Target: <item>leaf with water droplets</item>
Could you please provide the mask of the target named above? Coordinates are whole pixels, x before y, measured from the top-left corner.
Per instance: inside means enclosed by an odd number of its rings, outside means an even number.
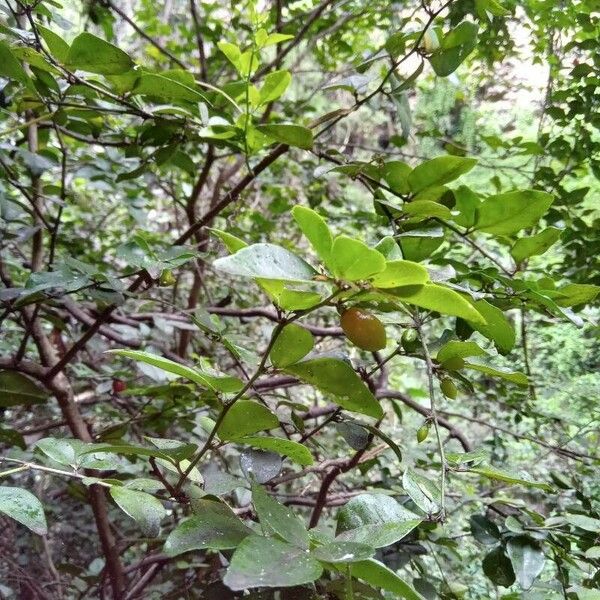
[[[40,535],[45,535],[47,532],[47,526],[42,504],[35,496],[25,489],[13,487],[3,486],[0,489],[0,512],[24,525],[32,531]]]
[[[116,503],[123,511],[137,522],[144,534],[151,537],[155,537],[158,535],[161,521],[166,514],[166,511],[160,501],[153,496],[145,492],[114,486],[110,488],[110,494]]]
[[[329,563],[350,563],[365,560],[371,558],[375,552],[375,548],[366,544],[351,542],[332,542],[316,548],[311,552],[313,556],[319,560]]]
[[[228,506],[222,503],[203,499],[195,502],[194,507],[196,514],[178,525],[170,534],[165,542],[164,551],[170,556],[175,556],[191,550],[211,549],[216,550],[222,550],[235,548],[252,532],[233,512]]]
[[[288,587],[300,585],[314,581],[320,577],[323,569],[319,562],[310,555],[308,551],[273,538],[252,535],[246,538],[238,547],[234,554],[224,579],[224,583],[232,590],[243,590],[256,587]]]
[[[259,485],[253,483],[252,490],[252,496],[254,505],[260,522],[265,534],[275,534],[279,536],[284,540],[304,549],[308,548],[309,544],[309,538],[308,533],[301,519],[296,515],[287,507],[283,505],[267,494],[265,490]]]
[[[240,466],[245,477],[260,483],[265,483],[277,476],[281,470],[282,466],[282,459],[280,455],[270,451],[254,450],[250,449],[241,453],[240,458]]]

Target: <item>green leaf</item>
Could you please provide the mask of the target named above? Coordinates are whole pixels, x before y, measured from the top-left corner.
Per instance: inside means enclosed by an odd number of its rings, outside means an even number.
[[[268,495],[262,486],[255,483],[252,486],[252,499],[261,525],[263,529],[264,534],[269,536],[275,534],[279,536],[284,540],[300,548],[305,549],[309,548],[309,537],[308,532],[301,519],[291,511],[288,507],[284,506]]]
[[[338,512],[336,534],[340,534],[347,531],[357,529],[366,525],[381,524],[392,522],[404,522],[418,519],[417,515],[402,506],[393,498],[384,494],[376,493],[363,493],[350,499]]]
[[[40,449],[43,453],[56,462],[62,465],[77,467],[79,463],[79,452],[88,448],[87,444],[79,440],[71,439],[62,439],[49,437],[40,440],[36,443],[36,447]]]
[[[269,450],[281,455],[286,456],[291,460],[303,466],[313,465],[314,461],[309,449],[304,445],[294,441],[277,437],[268,437],[246,436],[235,441],[260,449]]]
[[[527,386],[529,382],[526,375],[520,372],[513,372],[481,364],[465,362],[464,367],[478,371],[492,376],[501,378],[521,386]]]
[[[273,413],[266,407],[259,403],[247,400],[239,400],[232,406],[226,414],[217,432],[219,436],[222,440],[236,440],[250,434],[260,431],[273,428],[279,426],[279,421],[274,413]]]
[[[495,523],[483,515],[474,514],[469,518],[471,532],[474,538],[479,542],[485,545],[492,545],[496,544],[500,541],[501,537],[500,531]]]
[[[211,549],[216,550],[234,549],[252,532],[233,512],[228,506],[222,503],[203,499],[195,501],[195,515],[180,523],[169,535],[164,546],[164,552],[170,556],[175,556],[193,550]]]
[[[37,25],[37,29],[48,48],[50,53],[58,62],[62,63],[66,62],[69,51],[69,46],[62,37],[51,30],[38,23]]]
[[[523,485],[527,487],[538,488],[547,491],[552,491],[553,487],[545,483],[535,482],[524,478],[504,470],[499,469],[491,466],[482,465],[482,466],[471,467],[471,469],[467,472],[479,474],[493,480],[501,481],[506,483]]]
[[[467,21],[461,23],[442,39],[441,47],[432,54],[429,59],[434,70],[438,76],[445,77],[453,73],[473,50],[477,43],[478,25]]]
[[[256,481],[259,483],[266,483],[278,475],[281,470],[282,464],[281,456],[276,453],[269,451],[251,449],[240,452],[240,466],[243,473],[246,478],[251,481]]]
[[[459,215],[453,217],[453,220],[458,224],[464,227],[470,228],[475,224],[477,216],[477,210],[481,202],[478,195],[468,187],[463,185],[453,190],[455,201],[454,210],[459,212]]]
[[[426,514],[434,514],[440,511],[441,494],[439,489],[435,483],[409,468],[404,472],[402,480],[402,486],[406,492],[416,505]]]
[[[329,269],[330,267],[331,252],[333,241],[333,237],[326,223],[322,217],[312,209],[297,205],[292,210],[293,217],[303,233],[309,241],[318,256]]]
[[[411,217],[410,222],[420,222],[430,218],[446,219],[446,220],[451,218],[452,214],[449,208],[433,200],[415,199],[409,203],[405,203],[402,207],[402,212]]]
[[[485,323],[470,321],[471,327],[487,338],[493,341],[498,349],[503,354],[508,354],[513,348],[516,341],[516,336],[515,331],[512,325],[505,315],[505,313],[495,306],[482,299],[477,301],[471,301],[472,304],[485,320]]]
[[[401,161],[390,161],[385,163],[382,173],[383,178],[393,191],[399,194],[406,195],[411,192],[408,180],[410,174],[412,170],[409,165]]]
[[[303,327],[294,323],[290,323],[282,329],[273,346],[270,353],[271,362],[275,367],[280,368],[288,366],[297,362],[309,353],[314,348],[314,340],[312,334]]]
[[[241,249],[232,255],[217,259],[212,265],[217,269],[235,275],[248,277],[289,281],[311,281],[317,273],[308,263],[283,247],[267,243],[260,243],[251,245]]]
[[[566,517],[567,522],[572,525],[581,529],[595,533],[600,533],[600,519],[596,519],[585,515],[569,514]]]
[[[30,90],[34,90],[33,82],[27,74],[23,67],[13,54],[9,46],[4,42],[0,40],[0,76],[15,80],[24,85]]]
[[[511,561],[506,555],[502,547],[498,546],[489,552],[484,558],[482,564],[484,574],[496,585],[506,587],[510,587],[515,581],[515,575]]]
[[[228,569],[223,581],[231,589],[235,591],[258,587],[291,587],[313,582],[321,576],[322,568],[319,562],[313,558],[305,550],[273,538],[252,535],[248,537],[239,545],[232,558]]]
[[[408,182],[412,193],[417,193],[427,188],[434,186],[439,186],[452,181],[471,170],[476,164],[478,160],[471,158],[466,158],[449,155],[447,156],[440,156],[420,164],[408,175]]]
[[[485,320],[477,310],[462,296],[456,292],[446,287],[432,283],[428,283],[421,286],[404,286],[388,291],[404,302],[444,314],[459,317],[469,321],[485,324]]]
[[[575,306],[592,302],[596,297],[600,291],[600,286],[589,284],[579,284],[574,283],[563,286],[557,290],[560,295],[554,298],[554,300],[558,306],[565,307]]]
[[[373,586],[383,589],[394,594],[394,598],[402,598],[406,600],[425,600],[417,591],[390,569],[380,562],[373,559],[368,560],[355,563],[350,566],[352,576],[362,580]]]
[[[262,125],[257,125],[256,129],[270,138],[278,142],[303,149],[311,149],[313,145],[313,135],[311,130],[302,126],[290,124],[266,124]]]
[[[389,522],[381,524],[377,524],[365,525],[358,528],[341,533],[336,539],[355,543],[368,544],[375,548],[381,548],[389,546],[399,541],[405,537],[419,525],[423,520],[419,518],[399,522]]]
[[[474,342],[464,342],[453,340],[451,340],[441,347],[437,354],[437,361],[443,363],[453,358],[465,358],[471,356],[479,356],[486,355],[486,352]]]
[[[385,268],[382,272],[376,274],[371,280],[373,286],[379,288],[393,288],[402,286],[423,284],[429,281],[429,275],[426,269],[418,263],[402,260],[393,260],[387,262]]]
[[[531,256],[544,254],[559,238],[562,231],[554,227],[548,227],[548,228],[533,236],[521,238],[517,240],[511,249],[511,254],[514,260],[518,263]]]
[[[263,104],[275,101],[285,92],[291,81],[291,74],[285,70],[280,70],[269,73],[266,77],[259,93],[260,104]]]
[[[162,459],[171,463],[179,462],[180,458],[178,454],[182,453],[180,448],[170,451],[133,445],[125,443],[117,443],[113,444],[107,443],[100,443],[98,444],[87,444],[85,448],[80,450],[80,455],[85,455],[93,453],[107,453],[120,454],[128,456],[139,456],[154,457]],[[194,444],[185,444],[184,449],[195,449],[198,447]]]
[[[386,261],[382,254],[376,250],[370,248],[362,242],[344,235],[340,235],[335,238],[332,246],[330,264],[334,275],[338,278],[348,281],[353,281],[367,279],[384,270],[386,266]]]
[[[128,515],[136,521],[145,535],[151,537],[155,537],[159,534],[161,520],[165,517],[167,513],[161,502],[153,496],[147,493],[122,487],[112,486],[110,489],[110,494],[118,506]]]
[[[24,525],[33,532],[39,535],[47,535],[47,526],[42,504],[35,496],[25,489],[3,485],[0,488],[0,512]]]
[[[398,259],[402,259],[402,253],[399,247],[397,242],[392,236],[386,236],[380,240],[374,248],[381,253],[385,257],[387,261],[394,261]]]
[[[47,401],[49,394],[35,382],[27,376],[15,371],[0,371],[0,407],[7,407],[21,405],[41,404]]]
[[[248,245],[248,244],[239,238],[225,231],[213,228],[209,228],[209,231],[217,236],[223,243],[226,247],[228,251],[232,254],[240,250]]]
[[[522,190],[509,192],[489,197],[480,204],[478,211],[478,218],[475,225],[475,229],[487,233],[498,235],[511,235],[523,229],[531,227],[544,215],[554,199],[550,193],[534,190]]]
[[[243,388],[243,383],[238,378],[232,377],[218,377],[202,373],[195,369],[163,357],[142,351],[128,350],[109,350],[107,352],[135,360],[136,361],[151,365],[169,373],[182,377],[199,385],[213,390],[228,393],[234,393]]]
[[[361,494],[350,500],[339,512],[337,520],[337,540],[366,544],[377,548],[389,546],[403,538],[423,521],[415,514],[401,506],[396,500],[383,494]]]
[[[142,73],[134,86],[133,93],[140,95],[154,96],[168,101],[207,102],[205,96],[193,88],[171,77],[153,73]]]
[[[343,563],[341,564],[363,561],[372,557],[375,552],[375,548],[366,544],[350,542],[341,542],[335,541],[323,545],[316,548],[311,551],[312,556],[321,561],[334,564]]]
[[[74,39],[68,52],[65,63],[68,69],[76,69],[92,73],[104,75],[118,75],[129,71],[134,65],[132,59],[122,50],[110,43],[88,32],[83,32]]]
[[[323,391],[334,395],[336,403],[345,409],[379,419],[383,414],[383,409],[370,391],[351,366],[346,361],[333,358],[315,358],[285,368],[286,373],[293,375]]]
[[[545,560],[543,552],[539,544],[535,540],[528,536],[523,535],[510,538],[507,543],[507,552],[512,564],[517,581],[523,590],[529,590],[532,586],[534,581],[543,569]]]

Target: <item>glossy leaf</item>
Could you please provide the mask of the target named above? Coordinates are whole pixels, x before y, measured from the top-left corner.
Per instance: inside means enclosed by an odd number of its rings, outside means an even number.
[[[268,450],[287,457],[294,462],[303,466],[308,466],[313,464],[314,460],[310,451],[307,447],[300,443],[295,441],[277,437],[270,437],[246,436],[237,440],[240,444],[245,444],[263,450]]]
[[[474,227],[480,231],[496,235],[511,235],[536,224],[549,208],[554,199],[551,194],[535,190],[524,190],[522,191],[513,191],[490,197],[483,201],[478,209],[478,218]]]
[[[284,372],[296,376],[303,381],[313,385],[322,391],[334,394],[336,403],[348,410],[376,418],[380,418],[383,414],[383,410],[376,399],[351,366],[346,361],[332,358],[315,358],[287,367]]]
[[[25,526],[33,532],[39,535],[45,535],[47,532],[47,526],[42,503],[30,492],[21,488],[2,485],[0,488],[0,512],[17,521]]]
[[[516,241],[510,251],[513,258],[517,263],[522,261],[527,258],[545,253],[560,237],[560,230],[554,227],[548,227],[537,234],[533,236],[520,238]]]
[[[212,264],[215,268],[233,275],[258,278],[293,281],[310,281],[317,273],[308,263],[283,247],[267,243],[261,243],[248,246],[229,256],[218,259]]]
[[[309,546],[309,538],[308,531],[299,517],[293,513],[291,509],[279,503],[265,491],[263,487],[257,484],[253,484],[252,489],[252,498],[255,509],[265,535],[278,535],[281,539],[306,550]]]
[[[352,576],[362,580],[373,586],[392,593],[397,598],[401,598],[407,600],[424,600],[424,598],[411,586],[385,565],[380,562],[373,559],[368,560],[352,564],[351,569]]]
[[[320,563],[309,555],[305,550],[273,538],[252,535],[248,537],[238,546],[232,558],[223,581],[232,590],[242,590],[258,587],[287,587],[296,586],[312,582],[320,577],[322,570]]]
[[[515,581],[515,575],[512,564],[505,552],[503,548],[499,546],[490,551],[484,558],[482,563],[482,567],[485,574],[495,585],[506,587],[510,587]]]
[[[506,483],[523,485],[527,487],[538,488],[547,491],[552,491],[552,486],[545,483],[532,481],[523,477],[495,467],[482,465],[483,466],[476,466],[471,468],[469,472],[473,473],[477,473],[493,480],[501,481]]]
[[[331,250],[333,242],[333,237],[326,223],[322,217],[312,209],[297,205],[292,210],[292,214],[295,220],[302,232],[306,237],[317,254],[324,264],[329,267],[331,255]]]
[[[0,371],[0,407],[9,407],[11,406],[39,404],[46,402],[49,396],[48,392],[29,377],[16,371]]]
[[[393,260],[387,262],[384,270],[374,276],[371,280],[373,286],[379,288],[393,288],[403,286],[424,284],[429,281],[429,275],[426,269],[417,263],[409,261],[399,260]]]
[[[466,320],[484,324],[485,320],[482,316],[468,301],[455,291],[443,286],[432,283],[428,283],[420,286],[408,286],[395,288],[389,291],[402,301],[411,304],[430,310],[439,312],[443,314],[460,317]]]
[[[258,125],[256,129],[273,140],[287,145],[309,150],[313,145],[313,135],[311,130],[302,126],[290,124],[266,124],[264,125]]]
[[[273,413],[265,406],[257,402],[246,400],[239,400],[228,410],[217,431],[219,437],[223,440],[235,440],[262,430],[271,429],[279,425],[279,421],[274,413]]]
[[[470,362],[465,362],[465,368],[476,370],[483,373],[506,380],[521,386],[528,386],[528,380],[526,375],[520,372],[513,372],[492,367],[488,365]]]
[[[0,40],[0,76],[15,80],[33,90],[33,83],[21,64],[13,54],[10,47],[4,42]]]
[[[518,583],[522,589],[527,590],[531,588],[535,580],[543,569],[545,560],[543,552],[538,543],[529,536],[517,536],[509,539],[507,543],[507,552],[513,567],[516,577]]]
[[[485,300],[481,299],[482,300],[472,301],[472,304],[485,320],[485,323],[470,321],[470,325],[477,331],[494,342],[499,351],[503,354],[509,353],[513,348],[516,341],[516,334],[514,328],[503,311]]]
[[[360,241],[344,235],[335,237],[332,246],[330,264],[334,275],[338,278],[349,281],[353,281],[367,279],[384,270],[386,266],[385,258],[376,250],[370,248]]]
[[[500,531],[495,523],[483,515],[476,514],[471,516],[469,520],[471,532],[474,538],[479,542],[485,545],[492,545],[496,544],[500,541],[501,537]]]
[[[136,83],[133,89],[133,94],[146,95],[156,97],[172,102],[175,101],[197,102],[206,101],[205,97],[195,89],[176,79],[155,73],[142,73]]]
[[[238,391],[243,387],[243,383],[238,378],[232,377],[218,377],[202,373],[195,369],[160,356],[145,352],[132,350],[111,350],[106,352],[115,354],[156,367],[167,372],[184,378],[196,383],[202,387],[229,393]]]
[[[219,502],[207,500],[197,500],[195,504],[195,514],[178,525],[169,535],[164,546],[164,552],[170,556],[175,556],[193,550],[200,550],[204,549],[221,550],[236,548],[252,531],[247,527],[243,523],[228,506]]]
[[[334,541],[318,547],[312,550],[311,555],[321,561],[334,564],[339,563],[352,563],[366,560],[372,557],[375,552],[375,548],[366,544],[355,543],[353,542]]]
[[[278,368],[282,368],[298,362],[311,351],[314,345],[314,340],[312,334],[306,329],[294,323],[290,323],[283,328],[277,338],[271,350],[270,356],[272,364]]]
[[[80,70],[103,75],[118,75],[129,71],[134,64],[129,55],[116,46],[88,32],[83,32],[74,39],[67,54],[65,63],[68,69]]]
[[[420,164],[408,175],[408,181],[410,188],[413,193],[417,193],[427,188],[434,186],[439,186],[452,181],[471,170],[476,164],[478,160],[471,158],[466,158],[448,155],[449,156],[440,156]]]
[[[240,466],[246,478],[259,483],[266,483],[278,475],[282,467],[282,460],[280,455],[274,452],[268,451],[250,449],[242,452],[240,456]]]
[[[291,81],[291,74],[285,70],[281,70],[272,72],[266,75],[262,86],[259,92],[260,103],[263,104],[275,101],[285,92]]]
[[[144,534],[150,537],[156,537],[159,532],[161,520],[166,516],[166,511],[161,502],[153,496],[147,493],[117,486],[110,487],[110,494],[115,502],[123,511],[137,522]]]

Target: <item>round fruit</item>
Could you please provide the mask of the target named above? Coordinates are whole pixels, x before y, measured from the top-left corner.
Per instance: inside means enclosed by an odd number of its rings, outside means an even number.
[[[407,353],[411,353],[417,350],[420,346],[420,344],[417,332],[415,329],[406,329],[403,333],[401,339],[401,343],[403,348]]]
[[[430,427],[430,423],[426,421],[417,431],[417,443],[421,443],[426,440],[429,434]]]
[[[171,286],[177,281],[173,274],[171,270],[166,269],[161,272],[159,282],[161,286]]]
[[[453,381],[449,378],[445,378],[440,382],[440,387],[443,394],[447,397],[454,400],[457,396],[458,391],[456,386]]]
[[[385,348],[386,344],[386,332],[384,326],[378,318],[368,312],[358,308],[350,308],[342,314],[340,323],[345,334],[352,343],[361,349],[373,352]]]
[[[126,383],[122,380],[118,379],[114,379],[112,383],[112,390],[114,394],[117,394],[126,390]]]

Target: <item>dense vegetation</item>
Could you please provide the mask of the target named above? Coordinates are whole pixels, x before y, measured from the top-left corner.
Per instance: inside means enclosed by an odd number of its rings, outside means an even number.
[[[600,96],[600,16],[596,0],[404,0],[190,1],[109,0],[2,0],[0,19],[0,598],[420,599],[600,599],[599,346],[595,299],[599,290]]]

